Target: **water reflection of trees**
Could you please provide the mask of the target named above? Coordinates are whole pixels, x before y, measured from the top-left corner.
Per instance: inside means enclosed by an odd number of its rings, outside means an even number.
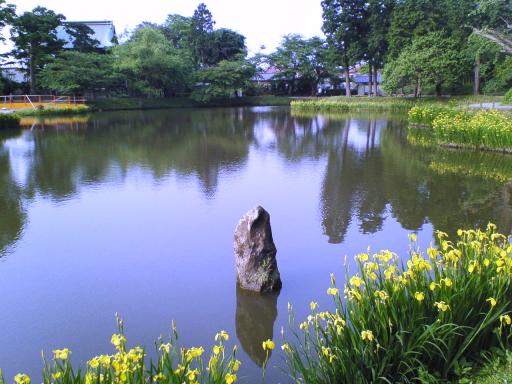
[[[24,182],[20,187],[13,179],[9,153],[4,144],[0,148],[0,202],[2,215],[10,218],[0,222],[0,250],[20,234],[24,219],[20,195],[29,198],[36,194],[62,199],[76,194],[84,185],[122,181],[130,169],[139,168],[150,174],[156,182],[174,174],[179,179],[196,178],[205,197],[214,198],[221,174],[238,171],[246,163],[251,149],[276,152],[285,162],[298,163],[306,159],[326,161],[320,196],[321,225],[330,242],[341,243],[351,224],[356,225],[361,233],[374,233],[381,230],[387,217],[392,216],[407,230],[417,230],[428,220],[437,229],[452,231],[458,227],[485,225],[488,220],[496,221],[506,232],[512,228],[511,186],[503,182],[512,168],[512,158],[497,155],[427,149],[409,146],[405,140],[405,123],[402,117],[378,115],[297,116],[280,109],[252,109],[234,108],[99,114],[90,119],[72,120],[68,126],[62,118],[55,123],[47,120],[24,135],[22,140],[32,148],[22,159],[27,172]],[[501,179],[490,176],[504,174]]]
[[[15,243],[20,237],[26,218],[22,201],[22,191],[13,178],[13,175],[11,171],[9,151],[2,144],[4,140],[20,135],[19,132],[5,132],[0,135],[0,258],[5,255],[6,250]]]

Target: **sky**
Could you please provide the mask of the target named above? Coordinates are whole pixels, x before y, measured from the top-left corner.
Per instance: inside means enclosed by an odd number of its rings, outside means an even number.
[[[143,21],[162,23],[168,14],[179,14],[190,17],[199,3],[204,2],[211,12],[216,23],[215,28],[231,28],[247,37],[246,43],[252,54],[260,51],[260,46],[264,45],[267,49],[261,52],[269,53],[276,48],[284,35],[291,33],[297,33],[306,37],[321,36],[322,14],[320,0],[163,0],[145,0],[141,1],[127,0],[11,0],[7,2],[17,5],[17,13],[32,10],[35,6],[40,5],[65,15],[68,21],[87,20],[113,20],[118,34],[137,25]]]

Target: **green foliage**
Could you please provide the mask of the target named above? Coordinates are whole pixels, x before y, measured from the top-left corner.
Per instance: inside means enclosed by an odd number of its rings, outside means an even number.
[[[459,230],[456,238],[451,241],[444,232],[437,232],[438,249],[430,247],[423,254],[416,244],[416,235],[411,235],[410,259],[406,263],[400,261],[397,255],[389,251],[382,251],[373,255],[366,253],[356,256],[357,266],[354,276],[347,273],[344,300],[333,276],[327,293],[333,296],[335,311],[319,311],[317,303],[311,303],[312,314],[297,329],[291,311],[290,320],[295,339],[283,345],[291,375],[295,382],[316,383],[373,383],[377,382],[398,383],[428,382],[433,383],[447,382],[467,375],[479,359],[481,352],[509,345],[511,332],[512,290],[510,270],[512,249],[507,236],[496,233],[494,224],[489,224],[487,231]]]
[[[483,369],[479,373],[478,377],[474,378],[471,381],[467,380],[466,383],[469,384],[504,384],[512,382],[512,352],[506,351],[505,355],[503,356],[494,357],[491,361],[489,361]]]
[[[79,52],[91,52],[95,51],[98,47],[99,41],[91,37],[95,33],[92,29],[85,24],[81,23],[68,23],[65,27],[66,31],[72,38],[73,49]]]
[[[140,95],[157,97],[174,95],[187,89],[190,82],[191,59],[185,51],[174,48],[162,31],[158,28],[148,26],[138,29],[127,43],[114,47],[113,52],[114,58],[114,69],[126,77],[129,90],[136,95]]]
[[[238,91],[244,91],[252,86],[250,80],[255,74],[255,67],[247,61],[240,60],[238,61],[229,61],[223,60],[217,66],[203,69],[198,71],[195,76],[197,84],[192,96],[194,100],[203,103],[221,99],[227,99],[235,97]]]
[[[284,83],[288,94],[296,94],[301,86],[306,89],[308,94],[315,95],[319,81],[328,76],[327,59],[328,53],[326,45],[322,39],[314,37],[315,38],[305,39],[301,36],[296,34],[291,34],[284,37],[280,45],[275,52],[266,57],[267,64],[272,66],[280,71],[275,78]]]
[[[508,104],[512,104],[512,88],[508,91],[507,92],[504,97],[504,102]]]
[[[503,92],[509,89],[512,85],[512,57],[510,56],[505,59],[497,63],[495,67],[494,72],[491,79],[486,83],[484,87],[484,91],[488,93],[498,93]]]
[[[460,80],[467,69],[468,65],[456,41],[452,38],[447,38],[438,33],[433,33],[416,38],[410,46],[406,47],[394,61],[387,63],[384,69],[384,81],[383,85],[386,90],[391,93],[395,93],[400,89],[407,86],[415,86],[415,96],[421,95],[421,87],[429,85],[436,88],[436,94],[441,95],[441,86],[453,86]]]
[[[38,6],[31,12],[25,12],[21,15],[16,17],[12,20],[12,26],[10,31],[12,40],[14,44],[14,48],[11,52],[12,56],[24,63],[26,67],[30,80],[31,90],[34,94],[37,87],[36,79],[38,74],[55,54],[63,47],[64,41],[58,39],[56,33],[56,28],[62,24],[64,16],[56,13],[43,7]]]
[[[364,110],[391,111],[406,111],[415,105],[416,101],[411,99],[394,97],[379,98],[359,97],[350,98],[342,97],[327,97],[329,98],[324,98],[301,100],[296,100],[292,101],[291,106],[294,111],[300,110],[309,111],[325,111],[340,112]]]
[[[113,66],[114,59],[112,55],[93,53],[82,53],[75,51],[64,51],[57,56],[53,61],[46,65],[39,75],[39,82],[41,87],[61,94],[72,95],[105,91],[118,87],[122,83],[122,79],[114,73]]]
[[[6,129],[19,128],[20,118],[18,115],[14,114],[0,114],[0,129]]]

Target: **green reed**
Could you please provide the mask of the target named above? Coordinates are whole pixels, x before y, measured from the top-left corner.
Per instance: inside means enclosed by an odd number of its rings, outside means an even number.
[[[283,345],[293,382],[316,383],[433,383],[450,381],[467,374],[478,361],[482,352],[509,345],[512,317],[512,246],[509,238],[495,232],[495,226],[490,224],[486,231],[458,230],[458,237],[451,242],[445,233],[437,232],[439,248],[429,247],[424,255],[417,247],[415,234],[411,235],[410,259],[404,263],[397,255],[387,250],[373,255],[366,253],[356,256],[358,266],[355,274],[346,276],[347,283],[341,294],[332,275],[331,286],[326,292],[333,297],[335,310],[321,312],[316,302],[311,303],[312,314],[296,328],[292,311],[290,317],[293,339]]]

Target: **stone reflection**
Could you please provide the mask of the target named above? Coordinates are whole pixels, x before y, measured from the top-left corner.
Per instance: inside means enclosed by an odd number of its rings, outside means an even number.
[[[241,289],[237,283],[236,294],[237,299],[236,312],[236,333],[241,345],[243,349],[256,365],[262,367],[266,354],[262,347],[262,342],[268,339],[273,339],[273,333],[274,323],[277,317],[277,300],[280,292],[270,293],[265,295]]]
[[[16,242],[20,238],[26,219],[22,201],[22,191],[18,184],[14,180],[10,162],[10,157],[8,149],[4,144],[6,140],[14,138],[20,135],[20,131],[9,131],[0,133],[0,258],[6,255],[8,251]]]

